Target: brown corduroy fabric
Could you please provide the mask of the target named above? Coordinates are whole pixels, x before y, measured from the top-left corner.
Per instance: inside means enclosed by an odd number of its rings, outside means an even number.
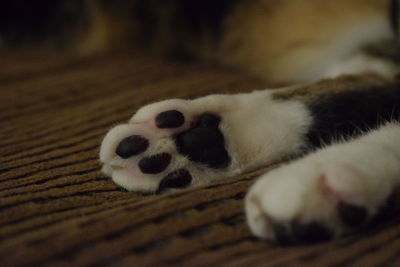
[[[394,264],[400,260],[400,230],[395,219],[378,228],[353,236],[313,246],[283,247],[253,238],[245,224],[243,212],[243,197],[259,171],[231,179],[222,180],[209,185],[168,194],[144,196],[120,189],[99,171],[98,150],[102,137],[116,123],[126,121],[140,105],[171,97],[191,98],[212,93],[242,92],[264,87],[261,82],[237,73],[207,66],[165,62],[125,53],[89,58],[43,53],[0,52],[0,266],[84,266],[93,265],[151,266],[168,265],[191,266],[228,266],[294,265],[327,266],[353,264],[360,266]]]

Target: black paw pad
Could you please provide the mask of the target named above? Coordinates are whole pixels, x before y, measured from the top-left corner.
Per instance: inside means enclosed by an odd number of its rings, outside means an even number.
[[[364,207],[356,206],[340,202],[337,207],[337,210],[340,217],[343,223],[348,226],[353,227],[359,227],[363,225],[366,221],[368,216],[368,212],[367,211]]]
[[[228,166],[231,160],[225,147],[224,137],[218,128],[220,120],[218,116],[210,114],[206,114],[200,117],[196,125],[192,128],[177,135],[175,141],[179,152],[189,157],[193,161],[203,163],[212,168],[223,168]]]
[[[315,222],[309,223],[302,223],[294,222],[287,226],[279,224],[274,225],[274,229],[275,237],[278,242],[283,245],[313,244],[330,240],[333,236],[333,232],[326,227],[320,223]]]
[[[400,209],[400,195],[398,190],[395,190],[386,200],[384,204],[381,207],[374,219],[373,223],[380,223],[392,219],[396,217]]]
[[[161,172],[165,170],[168,166],[171,161],[171,155],[167,153],[160,153],[162,154],[158,154],[148,157],[146,157],[140,160],[138,165],[139,165],[140,170],[144,173],[149,174],[156,174]]]
[[[293,239],[292,236],[291,236],[288,228],[281,224],[276,224],[273,226],[274,230],[275,238],[278,243],[282,245],[289,245],[293,243]]]
[[[183,125],[185,120],[184,115],[180,112],[176,110],[170,110],[163,112],[159,113],[155,119],[156,126],[159,128],[177,128]]]
[[[149,145],[149,141],[145,138],[141,136],[137,135],[135,135],[127,137],[120,142],[116,149],[116,154],[121,157],[126,159],[127,158],[137,155],[143,152],[147,149]]]
[[[332,231],[322,224],[317,222],[314,222],[305,224],[297,223],[293,223],[292,226],[293,235],[297,241],[301,243],[310,244],[322,242],[327,241],[333,238],[333,234]]]
[[[160,190],[168,188],[182,188],[186,187],[190,185],[192,181],[192,177],[190,173],[185,169],[180,169],[176,171],[169,174],[165,177],[163,179],[159,187]]]

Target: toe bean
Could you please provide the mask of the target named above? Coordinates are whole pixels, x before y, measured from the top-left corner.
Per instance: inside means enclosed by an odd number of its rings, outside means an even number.
[[[142,172],[148,174],[155,174],[159,173],[163,171],[167,168],[171,161],[171,155],[167,153],[160,153],[162,154],[157,154],[152,156],[143,158],[139,162],[139,167]]]
[[[185,169],[180,169],[169,174],[165,177],[164,177],[160,185],[160,189],[169,188],[182,188],[186,187],[191,184],[192,178],[192,177],[190,173]]]
[[[149,145],[149,141],[145,138],[142,136],[136,135],[131,136],[127,137],[120,142],[116,149],[116,154],[121,157],[126,159],[139,154],[143,152],[147,149]]]
[[[176,110],[171,110],[163,112],[162,112],[156,116],[155,120],[156,126],[159,128],[177,128],[183,125],[185,120],[184,115],[180,112]]]
[[[351,227],[358,227],[362,225],[367,219],[368,214],[366,209],[362,207],[348,204],[341,202],[340,202],[337,207],[338,213],[344,224]]]

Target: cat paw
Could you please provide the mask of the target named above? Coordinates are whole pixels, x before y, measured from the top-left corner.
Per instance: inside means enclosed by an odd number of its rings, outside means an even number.
[[[117,126],[109,131],[102,143],[100,151],[100,159],[103,164],[103,172],[112,177],[117,184],[131,191],[152,192],[161,192],[166,190],[204,184],[217,179],[230,177],[271,163],[299,150],[304,143],[303,138],[310,120],[307,112],[303,106],[297,103],[288,103],[273,100],[268,91],[256,91],[249,94],[227,95],[213,95],[192,100],[172,99],[151,104],[139,109],[128,123]]]
[[[195,108],[191,107],[188,101],[175,99],[161,102],[144,107],[137,112],[128,123],[117,126],[106,135],[103,141],[100,152],[100,159],[103,163],[103,171],[112,177],[115,182],[126,189],[134,191],[150,192],[161,191],[173,188],[182,188],[201,183],[198,179],[201,174],[208,174],[210,179],[213,172],[227,168],[231,163],[231,158],[226,149],[224,136],[219,128],[221,121],[221,116],[215,113],[196,112]]]
[[[379,215],[388,210],[388,205],[393,186],[391,182],[377,179],[376,175],[385,175],[384,170],[373,162],[369,162],[372,158],[361,154],[348,156],[345,150],[333,148],[321,151],[274,170],[262,176],[252,187],[247,195],[245,204],[247,221],[253,234],[263,239],[274,240],[287,245],[307,243],[314,243],[324,241],[365,228]]]

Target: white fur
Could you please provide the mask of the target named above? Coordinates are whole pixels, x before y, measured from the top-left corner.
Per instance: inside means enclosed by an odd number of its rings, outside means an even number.
[[[356,140],[331,146],[320,150],[294,162],[274,170],[262,176],[252,187],[246,197],[246,206],[247,221],[253,233],[260,238],[273,239],[275,238],[271,223],[274,222],[288,225],[295,219],[305,223],[310,222],[321,222],[334,230],[337,235],[341,234],[347,230],[342,224],[335,209],[338,201],[366,208],[370,216],[375,215],[393,190],[400,182],[400,129],[400,124],[388,124]]]

